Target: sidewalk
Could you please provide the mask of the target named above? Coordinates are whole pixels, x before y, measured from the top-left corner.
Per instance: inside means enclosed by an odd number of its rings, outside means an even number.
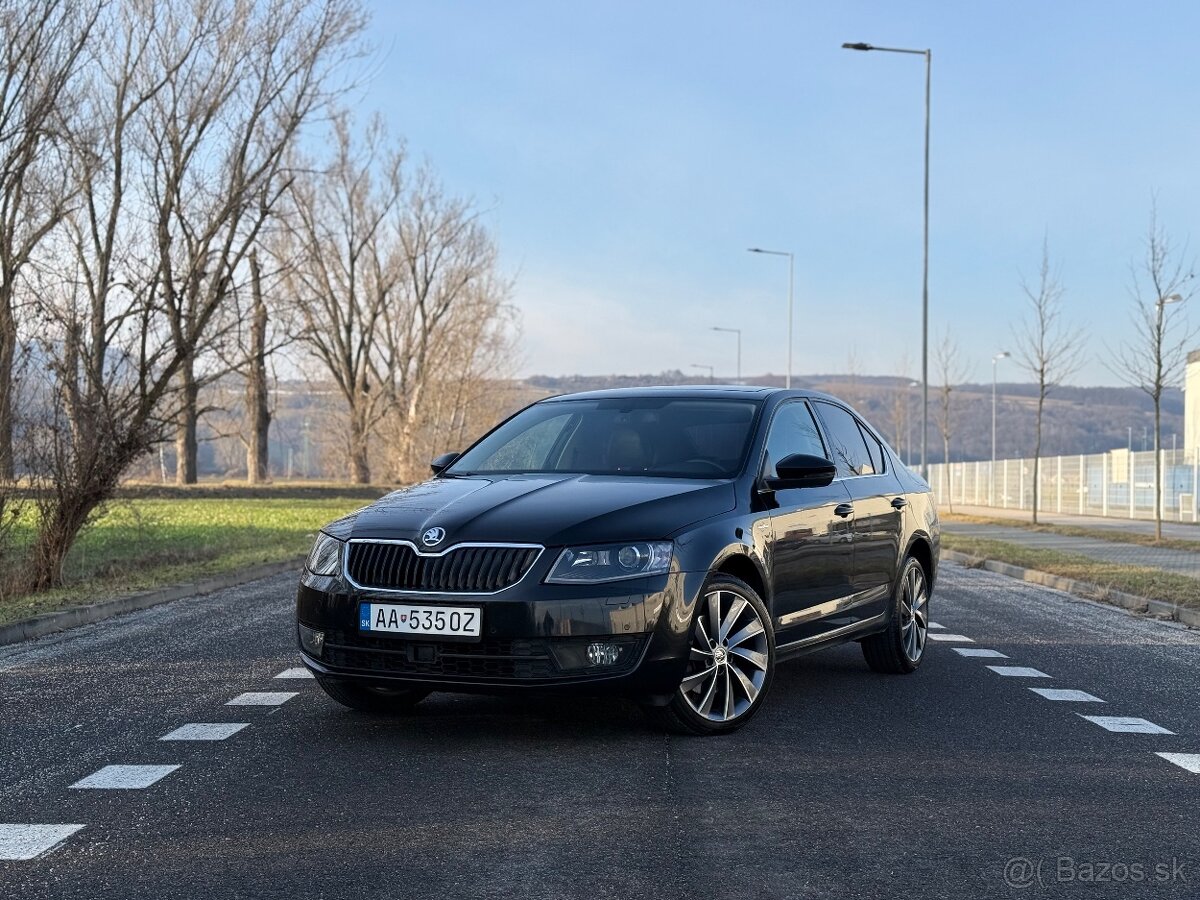
[[[1040,512],[1039,524],[1071,525],[1093,529],[1104,529],[1127,533],[1153,534],[1155,525],[1152,520],[1050,513]],[[1011,519],[1028,524],[1031,514],[1029,510],[1008,509],[960,504],[955,503],[954,514],[996,519]],[[1200,525],[1163,520],[1163,537],[1187,540],[1200,541]],[[939,512],[945,513],[949,510],[943,505],[939,505]]]
[[[945,533],[1009,542],[1034,549],[1050,550],[1085,556],[1100,562],[1148,567],[1172,573],[1200,579],[1200,553],[1189,551],[1030,531],[1017,525],[1009,526],[945,522],[942,527]],[[1153,533],[1153,522],[1125,521],[1093,517],[1042,515],[1038,517],[1043,524],[1066,524],[1092,528],[1138,533]],[[955,505],[955,512],[967,515],[1028,520],[1028,512],[976,507],[962,507]],[[1164,536],[1200,540],[1200,530],[1194,526],[1164,523]]]

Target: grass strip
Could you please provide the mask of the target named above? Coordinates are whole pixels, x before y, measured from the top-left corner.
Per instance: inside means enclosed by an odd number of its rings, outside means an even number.
[[[1115,590],[1146,598],[1171,602],[1192,608],[1200,608],[1200,580],[1152,568],[1102,562],[1080,555],[1051,550],[1031,548],[1003,541],[959,535],[942,532],[941,546],[979,559],[993,560],[1094,584],[1101,590],[1097,599],[1103,599],[1104,590]]]
[[[115,501],[109,504],[77,541],[66,562],[63,587],[33,595],[0,598],[0,623],[127,593],[137,592],[237,571],[255,565],[298,558],[307,552],[317,530],[328,522],[365,505],[362,497],[217,498],[202,496],[170,499],[158,498]],[[14,535],[15,555],[31,537],[36,524],[31,513],[19,522]]]
[[[1072,537],[1079,537],[1118,543],[1200,552],[1200,539],[1194,540],[1174,538],[1164,538],[1156,542],[1152,534],[1111,529],[1057,524],[1043,524],[1033,525],[1027,520],[942,513],[938,516],[943,523],[957,523],[1020,528],[1033,532],[1047,533]]]

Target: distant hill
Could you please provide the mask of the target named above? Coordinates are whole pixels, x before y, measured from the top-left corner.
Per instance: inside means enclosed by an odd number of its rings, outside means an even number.
[[[1061,386],[1051,390],[1044,415],[1043,450],[1044,456],[1098,453],[1129,445],[1131,432],[1134,450],[1153,446],[1153,404],[1145,394],[1133,388]],[[794,377],[793,386],[819,390],[838,396],[856,407],[904,456],[919,457],[920,387],[909,387],[911,379],[891,376],[809,375]],[[951,393],[951,460],[987,460],[991,453],[991,385],[970,383],[955,386]],[[997,389],[997,456],[1008,458],[1032,455],[1037,393],[1036,384],[1002,382]],[[621,387],[706,383],[708,379],[674,370],[653,375],[557,376],[536,375],[525,379],[531,400],[538,396]],[[1183,391],[1169,388],[1163,399],[1163,446],[1170,450],[1175,434],[1182,445],[1183,421]],[[930,418],[928,453],[930,463],[943,461],[943,440],[938,425],[940,414],[940,387],[929,385]],[[783,387],[783,376],[769,374],[741,379],[744,383]]]

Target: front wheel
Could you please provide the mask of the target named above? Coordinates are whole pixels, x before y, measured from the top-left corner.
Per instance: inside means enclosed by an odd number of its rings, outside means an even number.
[[[910,557],[905,560],[892,600],[891,618],[885,630],[862,640],[861,645],[867,662],[871,669],[877,672],[892,674],[912,673],[920,665],[926,646],[928,630],[929,589],[925,570],[917,559]]]
[[[396,688],[362,684],[350,681],[318,675],[314,676],[324,692],[339,704],[357,711],[381,715],[395,715],[409,712],[431,692],[425,689],[400,687]]]
[[[650,709],[651,714],[670,730],[697,735],[729,734],[745,725],[760,709],[771,684],[775,663],[775,640],[770,616],[763,602],[749,585],[729,575],[718,574],[710,577],[698,602],[689,636],[688,659],[684,676],[668,705]]]

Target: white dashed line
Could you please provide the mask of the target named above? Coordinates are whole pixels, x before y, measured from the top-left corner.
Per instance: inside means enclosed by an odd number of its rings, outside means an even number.
[[[81,824],[0,824],[0,860],[6,861],[21,860],[30,860],[47,852],[71,835],[85,827]]]
[[[1049,678],[1050,676],[1034,668],[1015,666],[994,666],[990,665],[985,667],[999,675],[1009,677],[1036,678]]]
[[[1062,689],[1028,688],[1033,692],[1047,699],[1055,701],[1082,702],[1090,702],[1105,703],[1102,699],[1080,690]]]
[[[296,668],[291,668],[287,669],[275,676],[275,679],[313,679],[313,673],[305,668],[300,667]]]
[[[180,767],[179,765],[109,765],[71,785],[71,789],[142,789],[152,785]]]
[[[218,741],[227,739],[249,725],[246,723],[188,723],[163,736],[158,740],[165,741]]]
[[[297,692],[246,692],[229,701],[224,705],[237,706],[278,706],[297,696]]]
[[[927,626],[929,630],[945,630],[945,626],[942,625],[936,622],[930,621]]]
[[[1007,655],[995,650],[982,648],[977,648],[955,647],[953,651],[965,657],[990,658],[998,658],[1005,659],[1009,658]]]
[[[961,634],[954,634],[929,633],[927,636],[930,641],[950,642],[959,642],[974,643],[973,639]]]
[[[1087,716],[1080,714],[1082,718],[1092,722],[1111,732],[1127,733],[1160,734],[1171,735],[1175,733],[1142,718],[1132,717],[1121,717]]]
[[[1158,752],[1156,755],[1192,773],[1200,774],[1200,754],[1171,753],[1167,752]]]

